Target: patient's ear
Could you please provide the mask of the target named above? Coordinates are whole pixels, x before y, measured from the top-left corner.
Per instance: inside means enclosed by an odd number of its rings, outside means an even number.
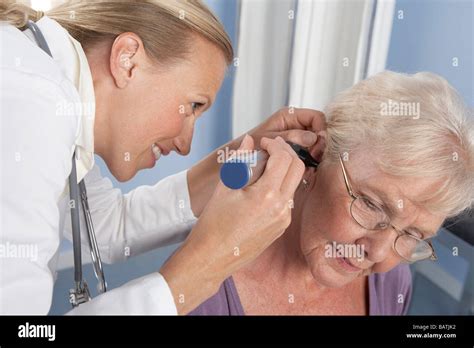
[[[325,131],[321,131],[317,133],[317,140],[315,144],[313,146],[309,147],[309,151],[312,156],[316,161],[321,162],[323,156],[324,150],[325,152],[327,134]]]
[[[311,167],[306,167],[305,171],[302,178],[301,183],[299,186],[299,190],[300,189],[302,193],[309,193],[314,188],[317,178],[317,168]]]

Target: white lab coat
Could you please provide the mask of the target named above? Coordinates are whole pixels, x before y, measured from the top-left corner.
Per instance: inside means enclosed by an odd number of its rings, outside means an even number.
[[[59,248],[63,236],[71,239],[68,180],[71,169],[71,159],[75,148],[80,156],[77,161],[78,180],[85,178],[93,221],[103,262],[110,263],[165,245],[184,240],[196,220],[191,209],[185,171],[165,179],[153,186],[143,186],[123,195],[119,189],[114,189],[110,180],[101,176],[99,169],[94,163],[93,146],[94,107],[75,108],[82,103],[94,104],[93,86],[89,68],[81,47],[57,22],[45,17],[37,22],[50,47],[54,60],[45,53],[24,33],[6,23],[0,24],[0,100],[1,156],[0,187],[1,199],[0,222],[0,314],[48,314],[51,305]],[[176,307],[167,282],[158,272],[132,281],[97,297],[73,310],[69,314],[176,314]],[[80,212],[83,252],[88,253],[86,229]],[[18,254],[21,249],[31,251],[22,255]]]

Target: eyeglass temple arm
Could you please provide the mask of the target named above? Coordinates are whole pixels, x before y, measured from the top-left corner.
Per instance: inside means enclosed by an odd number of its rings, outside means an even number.
[[[427,242],[430,246],[432,250],[432,254],[430,258],[431,260],[435,261],[439,258],[437,256],[434,248],[431,241],[427,241]]]
[[[356,197],[353,192],[352,188],[348,179],[348,177],[345,168],[342,157],[342,155],[341,154],[339,158],[343,174],[344,180],[345,185],[347,190],[351,197],[356,198]]]

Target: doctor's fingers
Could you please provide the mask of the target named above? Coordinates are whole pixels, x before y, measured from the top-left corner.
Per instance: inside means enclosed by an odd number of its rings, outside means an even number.
[[[288,130],[279,132],[271,132],[264,136],[271,138],[275,138],[278,136],[282,137],[286,141],[288,141],[300,145],[304,147],[309,147],[314,146],[318,139],[318,135],[314,132],[309,130],[295,129]]]
[[[283,188],[284,181],[291,167],[291,166],[298,165],[294,160],[301,162],[298,158],[296,152],[280,137],[275,138],[277,139],[262,138],[261,143],[261,148],[267,151],[269,155],[266,165],[266,167],[261,178],[256,182],[257,186],[266,186],[270,191],[287,192]]]
[[[284,197],[288,200],[292,199],[296,190],[301,182],[305,171],[305,165],[301,159],[296,156],[293,160],[282,183],[281,190]]]
[[[289,107],[291,108],[287,108],[287,112],[283,114],[285,121],[287,129],[304,129],[311,130],[317,133],[318,131],[326,129],[326,121],[324,113],[320,111],[311,109],[299,108],[293,108]]]
[[[326,146],[326,139],[327,135],[326,131],[321,131],[317,134],[318,138],[318,139],[316,143],[309,149],[310,153],[315,160],[319,162],[321,162]]]

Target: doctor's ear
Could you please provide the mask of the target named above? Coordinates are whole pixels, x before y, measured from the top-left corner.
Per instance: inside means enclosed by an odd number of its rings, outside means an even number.
[[[139,61],[144,58],[144,47],[140,38],[135,33],[121,33],[113,42],[110,53],[110,70],[113,77],[118,88],[125,88],[127,85],[135,75],[138,67],[143,62]]]

